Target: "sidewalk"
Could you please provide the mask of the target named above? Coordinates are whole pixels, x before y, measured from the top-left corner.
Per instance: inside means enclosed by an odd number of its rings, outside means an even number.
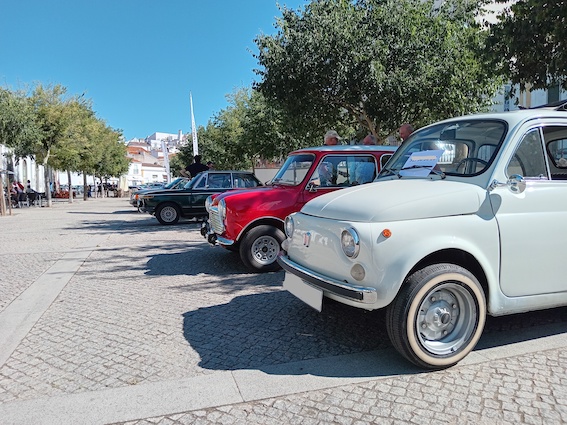
[[[0,424],[282,423],[567,423],[566,359],[567,319],[564,308],[491,320],[478,348],[456,367],[444,371],[423,373],[401,359],[389,344],[378,313],[360,313],[333,303],[319,316],[280,289],[284,273],[249,274],[233,254],[205,243],[194,223],[162,227],[153,216],[137,213],[123,197],[55,204],[52,208],[22,208],[12,216],[0,217],[0,258],[3,270],[0,280]]]

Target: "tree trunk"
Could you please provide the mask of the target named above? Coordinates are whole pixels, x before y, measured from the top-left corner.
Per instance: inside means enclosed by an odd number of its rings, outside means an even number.
[[[0,200],[0,214],[1,216],[5,216],[6,214],[6,199],[4,195],[4,191],[3,180],[2,174],[0,174],[0,187],[2,190],[2,196]],[[9,199],[9,191],[8,193],[8,201]]]
[[[72,180],[71,173],[68,169],[67,171],[68,183],[68,195],[69,203],[73,203],[73,195]]]
[[[43,161],[44,171],[45,190],[46,206],[51,208],[52,204],[51,192],[50,183],[50,172],[49,168],[47,164],[47,159]]]
[[[83,200],[85,200],[85,202],[88,198],[88,189],[87,178],[87,174],[84,170],[83,173]]]

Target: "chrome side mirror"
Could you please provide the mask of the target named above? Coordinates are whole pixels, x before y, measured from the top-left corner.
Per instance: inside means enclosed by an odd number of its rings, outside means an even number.
[[[498,187],[508,186],[510,191],[516,194],[520,194],[524,192],[526,188],[526,183],[523,177],[520,175],[515,174],[515,175],[510,176],[506,183],[499,182],[498,180],[493,180],[488,189],[490,193],[491,192]]]
[[[521,175],[515,174],[511,176],[510,176],[507,182],[507,186],[508,185],[511,192],[518,194],[520,194],[524,192],[526,188],[526,183],[524,179]]]

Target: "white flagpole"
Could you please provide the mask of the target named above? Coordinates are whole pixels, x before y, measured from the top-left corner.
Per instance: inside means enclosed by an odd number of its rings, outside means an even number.
[[[167,183],[171,182],[170,166],[169,161],[169,155],[167,146],[166,141],[162,139],[161,142],[162,151],[164,156],[164,167],[166,172],[167,178]]]
[[[190,94],[190,102],[191,112],[192,132],[193,152],[193,156],[198,155],[198,147],[197,132],[197,128],[196,128],[194,116],[193,111],[193,105],[191,91]]]

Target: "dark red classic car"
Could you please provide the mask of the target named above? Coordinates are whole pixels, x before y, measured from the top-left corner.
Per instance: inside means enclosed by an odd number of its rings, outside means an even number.
[[[271,181],[264,187],[242,190],[234,190],[209,197],[205,204],[210,218],[202,224],[201,233],[212,244],[216,244],[233,251],[238,251],[244,264],[255,271],[261,272],[277,270],[279,266],[276,260],[282,242],[285,238],[284,229],[284,219],[289,214],[300,210],[305,203],[320,195],[343,188],[371,182],[397,148],[390,146],[339,145],[341,146],[324,146],[302,149],[290,153],[286,161]]]

